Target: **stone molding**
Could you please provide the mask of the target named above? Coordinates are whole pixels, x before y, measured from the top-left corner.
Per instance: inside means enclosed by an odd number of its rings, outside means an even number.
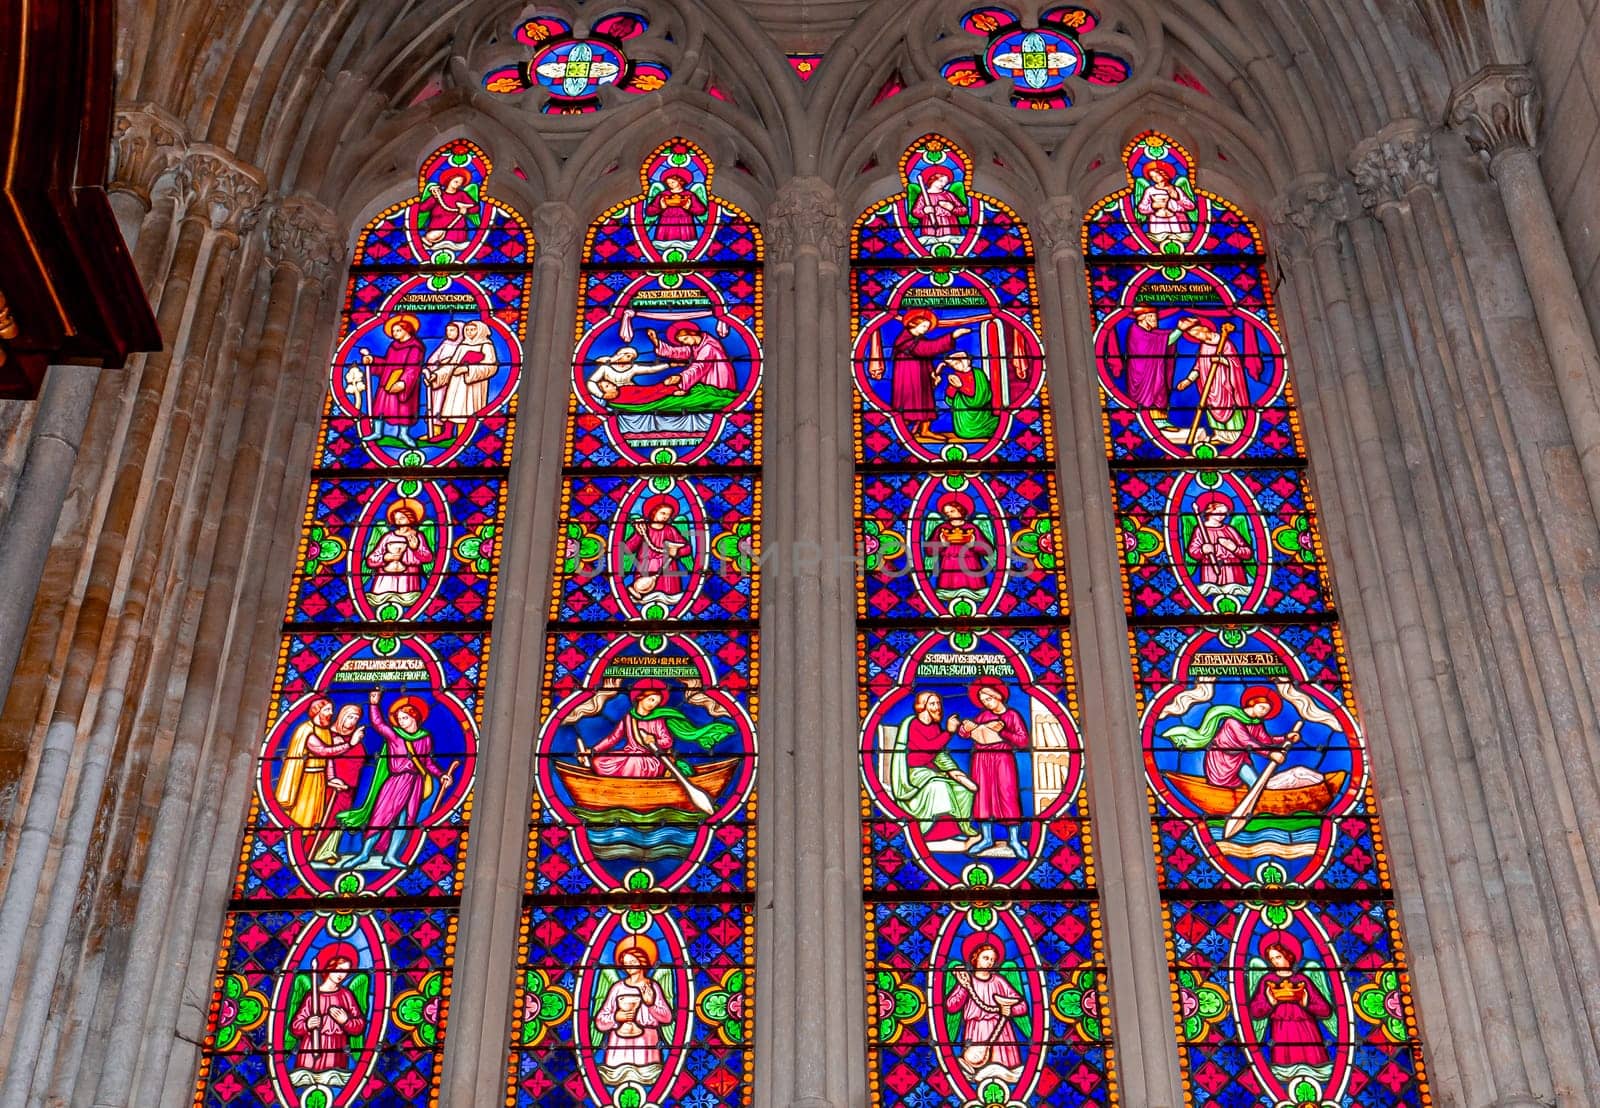
[[[298,194],[269,203],[265,220],[266,243],[269,256],[275,264],[288,264],[296,267],[305,275],[319,281],[327,278],[343,265],[345,237],[334,213],[312,198]]]
[[[1543,107],[1539,85],[1526,65],[1494,65],[1480,70],[1452,93],[1447,115],[1449,125],[1461,133],[1471,148],[1492,161],[1507,150],[1536,148]]]
[[[153,189],[163,174],[172,169],[182,158],[188,143],[181,124],[153,104],[120,109],[114,119],[109,190],[131,193],[148,207]]]
[[[1274,205],[1272,215],[1278,247],[1286,252],[1308,254],[1335,240],[1340,226],[1349,221],[1352,213],[1348,188],[1330,173],[1312,173],[1300,177],[1293,181]]]
[[[534,209],[530,223],[535,242],[536,263],[562,264],[563,260],[576,249],[582,238],[584,228],[571,205],[559,202],[547,202]]]
[[[1378,211],[1389,206],[1404,203],[1409,194],[1417,190],[1436,191],[1439,180],[1438,164],[1433,150],[1431,132],[1427,125],[1416,119],[1405,119],[1392,124],[1354,147],[1347,165],[1363,205],[1367,210]]]
[[[261,212],[261,205],[266,193],[266,180],[261,171],[240,161],[222,149],[207,145],[195,145],[185,153],[182,164],[183,188],[190,212],[198,212],[206,218],[213,231],[236,236],[251,229]]]
[[[1054,261],[1063,254],[1075,255],[1082,249],[1084,206],[1073,196],[1048,197],[1041,205],[1031,221],[1037,244],[1044,247],[1044,252]]]
[[[843,267],[849,231],[841,216],[838,195],[824,180],[814,177],[802,177],[791,180],[780,192],[768,209],[764,228],[772,259],[781,262],[792,262],[799,253],[808,250],[817,253],[822,264]]]

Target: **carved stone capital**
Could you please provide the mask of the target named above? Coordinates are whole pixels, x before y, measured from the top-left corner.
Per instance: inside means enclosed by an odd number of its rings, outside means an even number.
[[[560,265],[580,244],[584,228],[571,205],[559,202],[546,202],[533,211],[531,225],[535,241],[535,257],[540,264]]]
[[[773,257],[779,261],[791,261],[807,250],[817,253],[822,262],[836,266],[843,264],[848,234],[836,193],[824,180],[812,177],[793,179],[783,188],[767,211],[766,225],[767,237]]]
[[[1328,243],[1335,241],[1339,226],[1350,220],[1351,208],[1347,186],[1329,173],[1314,173],[1301,176],[1291,183],[1274,206],[1273,216],[1283,245],[1309,253]]]
[[[1054,259],[1062,251],[1076,255],[1081,250],[1084,210],[1078,200],[1069,196],[1048,197],[1039,208],[1033,220],[1033,228],[1042,252]]]
[[[1525,65],[1493,65],[1482,69],[1453,92],[1447,116],[1450,127],[1460,131],[1474,150],[1492,160],[1505,151],[1518,148],[1534,149],[1542,114],[1542,101],[1537,80]]]
[[[153,105],[120,108],[114,118],[110,190],[131,193],[148,207],[156,182],[183,157],[187,143],[180,123]]]
[[[1352,152],[1348,166],[1363,204],[1369,210],[1379,211],[1390,205],[1403,203],[1409,194],[1419,189],[1432,190],[1438,187],[1438,168],[1428,128],[1418,120],[1401,120],[1357,145]]]
[[[322,204],[303,194],[282,199],[271,205],[266,217],[266,244],[273,263],[290,265],[314,280],[324,280],[340,267],[344,259],[344,238],[335,215]]]
[[[184,158],[183,168],[186,172],[189,212],[203,214],[215,231],[236,235],[252,226],[266,192],[265,179],[260,171],[239,161],[221,149],[210,146],[196,146],[189,149]]]

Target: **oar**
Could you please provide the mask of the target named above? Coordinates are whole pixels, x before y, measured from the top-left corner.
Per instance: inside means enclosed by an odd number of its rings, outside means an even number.
[[[690,781],[678,768],[670,756],[664,756],[660,759],[668,772],[684,790],[693,806],[708,817],[714,813],[715,807],[711,798],[708,794]]]
[[[1229,817],[1224,827],[1222,839],[1231,839],[1243,830],[1272,777],[1282,763],[1282,759],[1275,759],[1258,777],[1251,789]],[[1298,740],[1304,721],[1295,725],[1283,746],[1276,753],[1281,753]]]

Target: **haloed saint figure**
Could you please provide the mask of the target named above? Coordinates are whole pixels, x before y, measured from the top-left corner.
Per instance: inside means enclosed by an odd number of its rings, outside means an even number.
[[[657,946],[645,935],[630,935],[618,942],[615,953],[616,969],[601,972],[596,987],[598,1003],[594,1008],[592,1036],[604,1054],[598,1067],[601,1078],[609,1086],[630,1082],[649,1087],[660,1077],[663,1066],[663,1036],[670,1039],[675,1017],[671,975],[667,968],[657,968]]]

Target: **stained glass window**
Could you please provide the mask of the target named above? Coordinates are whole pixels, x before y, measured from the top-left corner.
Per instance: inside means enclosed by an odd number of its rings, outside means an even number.
[[[583,261],[554,582],[547,647],[511,1049],[508,1104],[740,1106],[748,1099],[758,659],[762,239],[750,217],[712,192],[713,164],[694,143],[675,139],[655,149],[642,168],[642,192],[592,223]]]
[[[900,164],[905,191],[865,212],[854,229],[852,271],[861,736],[862,832],[868,949],[869,1073],[877,1106],[1111,1104],[1114,1098],[1106,977],[1071,659],[1063,544],[1030,234],[1009,208],[977,190],[970,158],[950,141],[931,134],[910,147]]]
[[[329,368],[329,391],[239,869],[228,914],[196,1094],[197,1106],[432,1105],[437,1086],[495,598],[495,584],[534,246],[520,217],[487,194],[490,160],[473,144],[457,140],[436,151],[421,167],[418,195],[375,218],[359,239],[337,346]]]
[[[961,29],[984,40],[984,49],[978,53],[953,57],[941,66],[941,76],[953,87],[978,88],[1003,79],[1013,82],[1012,105],[1023,110],[1063,109],[1072,105],[1072,85],[1076,80],[1098,85],[1118,85],[1132,76],[1129,63],[1113,53],[1086,48],[1079,39],[1100,25],[1095,13],[1081,6],[1055,6],[1041,13],[1035,26],[1025,25],[1017,13],[1004,7],[986,6],[968,11],[960,20]]]
[[[1129,186],[1097,205],[1086,219],[1084,241],[1152,823],[1166,923],[1177,1031],[1191,1105],[1421,1106],[1429,1103],[1422,1058],[1361,727],[1347,669],[1261,237],[1235,206],[1197,186],[1195,160],[1169,137],[1148,132],[1125,150]]]
[[[640,95],[663,88],[672,75],[665,63],[632,57],[626,43],[646,34],[650,24],[642,15],[615,11],[595,21],[586,35],[579,36],[567,20],[550,14],[527,17],[515,28],[515,40],[532,51],[525,61],[497,67],[483,76],[484,87],[491,93],[508,96],[537,91],[543,96],[539,111],[553,115],[586,114],[601,109],[600,89],[612,86],[626,93]]]

